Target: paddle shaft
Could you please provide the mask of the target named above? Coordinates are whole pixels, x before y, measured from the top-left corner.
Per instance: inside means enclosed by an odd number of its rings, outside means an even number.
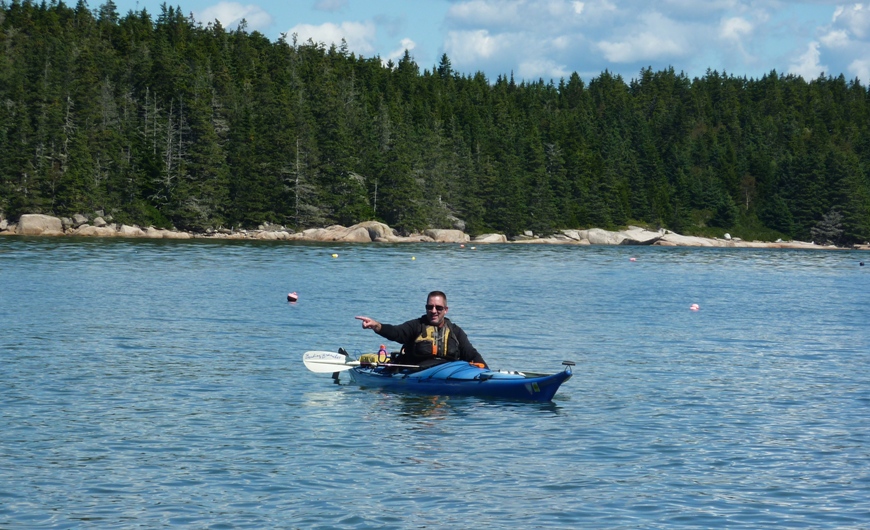
[[[419,365],[410,365],[390,363],[372,362],[349,361],[345,363],[322,361],[310,361],[309,359],[308,364],[328,365],[333,367],[338,366],[344,368],[338,368],[341,370],[349,369],[358,366],[383,366],[396,367],[419,368]]]
[[[307,352],[303,357],[303,361],[306,367],[311,371],[317,373],[333,373],[348,370],[357,366],[381,366],[405,368],[419,368],[419,366],[411,365],[388,363],[362,363],[359,361],[346,361],[343,355],[332,352],[320,352],[315,351]]]

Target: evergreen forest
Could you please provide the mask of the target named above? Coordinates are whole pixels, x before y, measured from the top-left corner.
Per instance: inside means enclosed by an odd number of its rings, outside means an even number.
[[[274,42],[244,25],[229,31],[216,22],[204,23],[165,3],[155,16],[143,10],[120,15],[111,0],[92,10],[84,0],[71,7],[57,1],[1,0],[0,5],[0,212],[10,217],[32,212],[65,216],[102,210],[119,222],[195,231],[276,223],[297,229],[378,219],[406,234],[429,227],[446,228],[461,218],[468,233],[549,234],[564,228],[617,228],[631,224],[701,235],[731,234],[748,239],[784,238],[843,244],[870,241],[870,94],[858,79],[821,75],[812,81],[772,71],[757,80],[710,70],[693,79],[674,70],[643,69],[631,81],[607,71],[585,82],[576,74],[557,81],[516,81],[510,73],[491,81],[481,73],[456,72],[446,54],[434,65],[418,65],[409,53],[396,62],[356,55],[345,46],[327,46],[286,35]]]

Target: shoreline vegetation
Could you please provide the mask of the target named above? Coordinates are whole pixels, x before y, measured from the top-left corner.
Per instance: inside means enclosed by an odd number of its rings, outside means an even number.
[[[681,235],[666,229],[652,230],[634,226],[618,231],[611,231],[598,228],[584,229],[564,229],[546,236],[536,235],[529,231],[509,239],[504,234],[494,233],[472,236],[459,229],[430,229],[404,236],[386,224],[376,221],[367,221],[347,227],[336,225],[323,228],[311,228],[297,232],[279,225],[261,225],[255,230],[218,228],[199,233],[111,223],[112,218],[96,215],[91,219],[79,214],[69,219],[40,214],[24,214],[15,223],[0,218],[0,236],[97,237],[111,237],[157,239],[215,239],[363,243],[379,242],[388,243],[530,244],[671,246],[690,247],[767,248],[794,249],[845,249],[870,250],[870,243],[841,247],[834,245],[821,245],[810,242],[780,240],[773,242],[745,241],[727,234],[722,238],[713,238]]]
[[[870,90],[857,78],[823,74],[812,80],[774,70],[754,79],[709,69],[700,77],[670,67],[657,71],[647,66],[629,79],[609,72],[567,72],[560,79],[517,79],[507,71],[490,80],[481,72],[455,71],[446,52],[435,65],[419,65],[409,49],[391,60],[359,55],[345,45],[304,42],[289,34],[272,41],[259,32],[196,20],[185,9],[164,4],[153,14],[144,9],[119,13],[113,1],[92,9],[85,3],[12,1],[0,8],[0,218],[40,213],[61,217],[86,214],[92,227],[98,216],[124,235],[138,234],[132,225],[170,228],[205,237],[230,236],[269,222],[266,232],[339,225],[356,229],[359,222],[379,220],[410,240],[420,240],[428,228],[452,228],[470,234],[504,234],[513,242],[596,241],[561,229],[599,227],[616,231],[632,225],[707,238],[724,238],[726,232],[749,241],[811,241],[845,247],[870,242]],[[289,233],[294,238],[334,239],[345,234]],[[687,244],[738,244],[706,239]],[[94,230],[72,223],[79,236]]]

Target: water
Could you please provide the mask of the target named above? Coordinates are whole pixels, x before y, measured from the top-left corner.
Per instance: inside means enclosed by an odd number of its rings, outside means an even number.
[[[81,240],[0,238],[0,528],[148,527],[243,528],[519,527],[672,528],[841,528],[870,526],[870,267],[857,266],[869,256],[861,252],[495,245],[461,248],[457,245],[325,245],[254,242]],[[422,314],[427,291],[447,291],[451,316],[494,368],[555,371],[563,359],[577,362],[575,373],[549,404],[383,394],[305,371],[300,358],[305,350],[375,351],[382,340],[353,319],[362,314],[393,324]],[[299,303],[287,304],[288,291],[298,291]]]

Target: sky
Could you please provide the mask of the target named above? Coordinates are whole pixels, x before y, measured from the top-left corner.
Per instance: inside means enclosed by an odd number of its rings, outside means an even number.
[[[818,0],[302,0],[244,0],[240,2],[215,0],[114,0],[120,14],[145,8],[156,18],[164,1],[205,25],[218,19],[225,28],[235,29],[243,18],[249,31],[259,31],[274,42],[284,33],[290,42],[295,33],[298,42],[341,43],[342,37],[356,55],[397,60],[407,49],[421,69],[433,69],[446,52],[455,71],[466,76],[481,72],[493,83],[499,75],[513,75],[517,81],[559,81],[575,72],[587,81],[607,70],[629,81],[638,77],[642,67],[659,71],[670,67],[691,77],[703,77],[708,69],[741,77],[759,78],[772,70],[799,75],[809,82],[821,75],[857,79],[866,87],[870,78],[870,4]],[[94,9],[104,2],[88,4]]]

